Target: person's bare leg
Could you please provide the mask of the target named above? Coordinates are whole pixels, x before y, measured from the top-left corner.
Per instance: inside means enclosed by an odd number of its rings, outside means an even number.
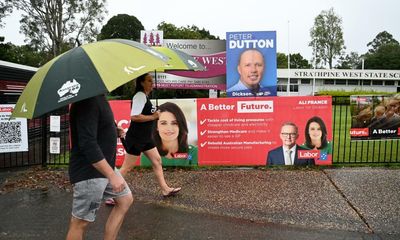
[[[79,219],[72,216],[70,222],[68,233],[67,232],[66,240],[82,240],[87,227],[89,224],[89,222],[84,220]]]
[[[169,187],[166,182],[164,176],[161,161],[161,157],[158,152],[157,148],[153,148],[144,152],[144,153],[150,160],[152,164],[153,171],[155,174],[158,183],[161,189],[162,194],[165,195],[169,194],[170,192],[174,190],[174,188]],[[179,189],[181,188],[176,188]]]
[[[131,171],[134,166],[136,161],[139,156],[137,156],[126,153],[124,159],[124,161],[119,171],[120,171],[121,175],[124,176],[130,171]]]
[[[121,226],[123,222],[125,216],[130,207],[133,202],[133,198],[131,193],[127,195],[116,198],[115,199],[116,204],[110,214],[106,223],[105,227],[104,240],[114,240],[116,239]]]

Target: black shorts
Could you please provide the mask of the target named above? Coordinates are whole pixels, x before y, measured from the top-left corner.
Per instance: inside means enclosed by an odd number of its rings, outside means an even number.
[[[136,139],[136,141],[133,139],[126,139],[126,149],[125,149],[127,153],[132,155],[139,156],[141,153],[151,149],[155,148],[155,145],[153,141],[145,142],[138,142]]]

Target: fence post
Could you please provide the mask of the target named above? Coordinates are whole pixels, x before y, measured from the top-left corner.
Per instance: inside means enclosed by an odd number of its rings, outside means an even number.
[[[42,120],[41,124],[42,134],[41,132],[42,138],[42,143],[41,141],[42,146],[41,150],[42,162],[42,166],[45,167],[47,166],[47,147],[48,149],[47,142],[47,115],[46,113],[43,117],[42,115],[41,122]]]

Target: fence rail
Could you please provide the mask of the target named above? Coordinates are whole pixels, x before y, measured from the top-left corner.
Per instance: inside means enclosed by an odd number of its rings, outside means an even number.
[[[0,153],[0,169],[4,168],[19,167],[35,165],[68,165],[69,161],[69,127],[68,108],[64,108],[39,119],[28,120],[29,152]],[[387,164],[396,163],[400,163],[400,140],[395,139],[383,140],[355,141],[350,139],[351,116],[349,100],[349,97],[333,97],[333,156],[333,164],[379,164],[383,163]],[[49,132],[49,115],[56,115],[61,116],[61,132]],[[60,154],[49,154],[50,137],[60,137]]]

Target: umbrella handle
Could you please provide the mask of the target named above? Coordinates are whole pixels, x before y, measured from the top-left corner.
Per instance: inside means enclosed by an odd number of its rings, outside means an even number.
[[[120,137],[120,140],[125,150],[127,149],[127,146],[125,138]]]

